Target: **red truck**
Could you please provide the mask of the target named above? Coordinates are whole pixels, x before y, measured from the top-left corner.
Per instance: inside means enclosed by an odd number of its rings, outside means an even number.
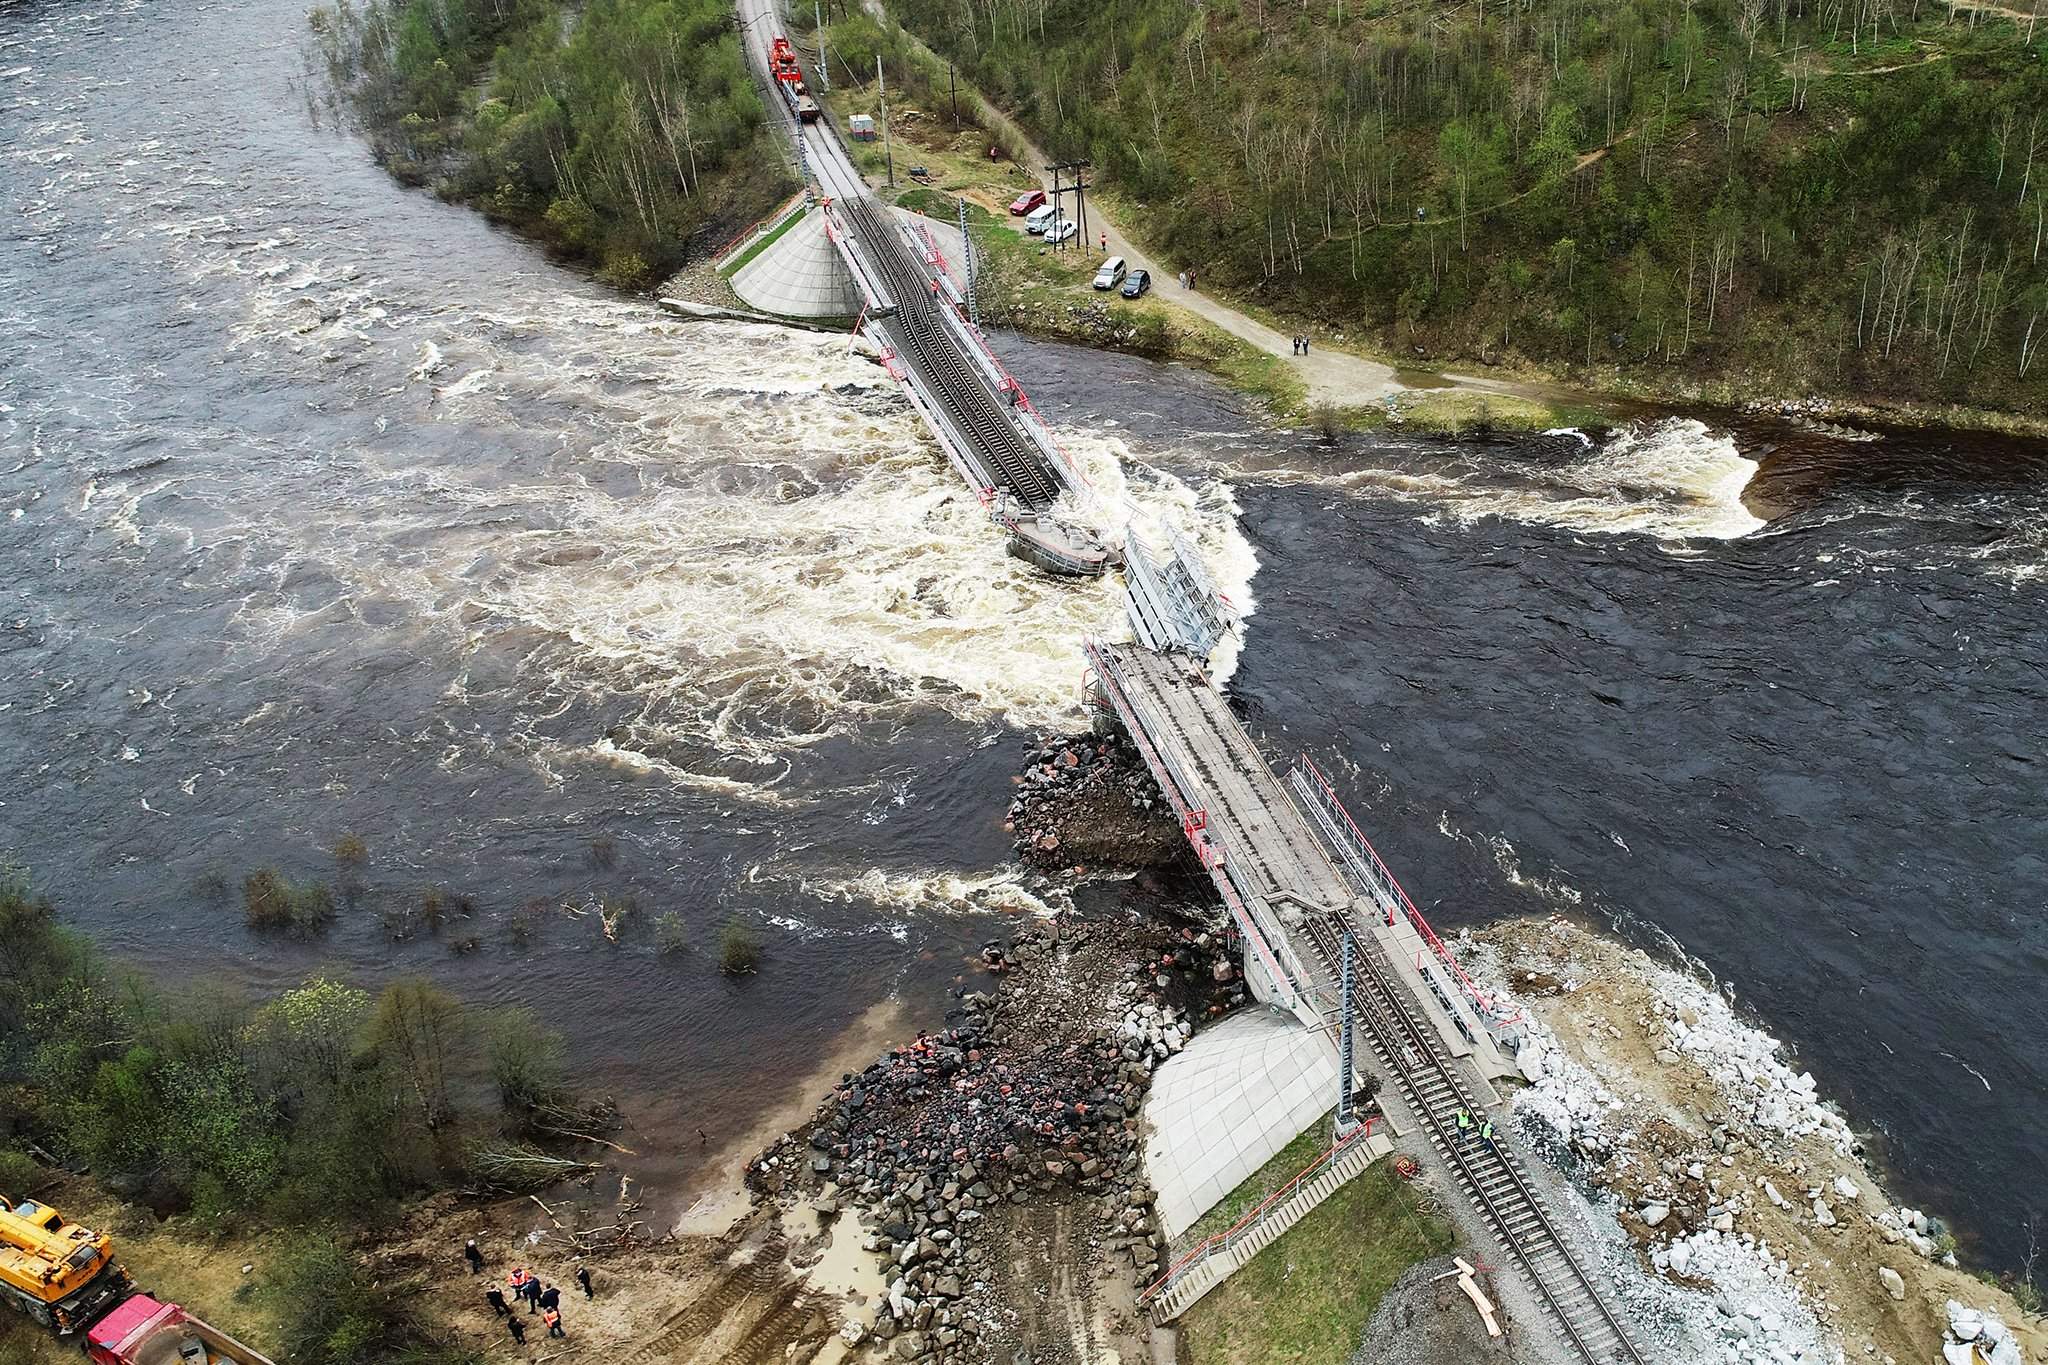
[[[820,115],[820,107],[805,85],[799,63],[792,45],[786,37],[778,35],[772,39],[769,61],[771,76],[786,103],[801,123],[815,123]]]
[[[146,1294],[134,1294],[88,1329],[84,1354],[96,1365],[275,1365],[268,1358],[194,1316],[175,1303],[163,1303]]]

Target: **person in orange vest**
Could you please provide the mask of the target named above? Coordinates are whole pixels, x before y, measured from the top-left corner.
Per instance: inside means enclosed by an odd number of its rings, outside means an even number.
[[[514,1267],[507,1276],[507,1281],[514,1303],[524,1298],[527,1274],[523,1267]]]
[[[566,1339],[566,1335],[561,1325],[561,1316],[559,1310],[550,1308],[543,1314],[549,1337],[558,1337]]]

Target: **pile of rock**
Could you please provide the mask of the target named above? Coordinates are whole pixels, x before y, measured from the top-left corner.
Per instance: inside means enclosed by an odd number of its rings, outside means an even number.
[[[2023,1365],[2023,1355],[2019,1344],[1997,1314],[1990,1311],[1969,1308],[1954,1298],[1946,1301],[1946,1328],[1942,1351],[1944,1365]]]
[[[1177,858],[1185,845],[1172,809],[1147,768],[1125,741],[1082,736],[1037,741],[1028,748],[1005,825],[1015,836],[1021,860],[1043,869],[1082,865],[1151,866]]]
[[[1014,1208],[1040,1200],[1079,1201],[1093,1211],[1095,1243],[1128,1262],[1134,1286],[1156,1279],[1167,1242],[1151,1212],[1155,1193],[1143,1182],[1137,1116],[1156,1064],[1180,1050],[1217,991],[1208,948],[1151,927],[1142,942],[1072,924],[984,946],[981,961],[1000,977],[991,991],[966,992],[948,1027],[890,1051],[833,1089],[808,1127],[784,1138],[748,1168],[749,1183],[764,1194],[804,1191],[822,1216],[856,1214],[866,1231],[860,1245],[882,1262],[887,1289],[863,1322],[849,1325],[851,1341],[875,1338],[897,1360],[947,1365],[984,1360],[1000,1323],[989,1293],[1000,1259],[987,1234]],[[1092,1018],[1072,998],[1076,979],[1096,1004]]]
[[[1886,1209],[1873,1217],[1880,1233],[1889,1244],[1903,1244],[1923,1259],[1932,1259],[1948,1254],[1941,1248],[1948,1231],[1939,1218],[1928,1215],[1918,1210],[1901,1206],[1896,1209]]]

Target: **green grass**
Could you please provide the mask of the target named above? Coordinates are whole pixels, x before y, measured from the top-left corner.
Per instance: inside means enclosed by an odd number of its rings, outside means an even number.
[[[729,278],[752,261],[797,224],[802,218],[808,206],[801,203],[791,209],[784,219],[728,264],[719,268],[719,274]]]
[[[957,204],[959,196],[944,193],[935,189],[917,187],[906,191],[899,195],[896,202],[900,206],[947,224],[957,224]],[[995,224],[997,220],[983,206],[969,201],[968,206],[968,221],[971,229]]]
[[[1451,1250],[1454,1241],[1446,1225],[1419,1212],[1414,1192],[1383,1160],[1352,1180],[1200,1302],[1180,1320],[1185,1358],[1201,1365],[1342,1365],[1356,1348],[1368,1320],[1390,1286],[1415,1263]],[[1245,1185],[1258,1181],[1294,1150],[1292,1145]],[[1307,1155],[1310,1160],[1327,1130],[1318,1125]],[[1247,1192],[1243,1185],[1230,1199]]]

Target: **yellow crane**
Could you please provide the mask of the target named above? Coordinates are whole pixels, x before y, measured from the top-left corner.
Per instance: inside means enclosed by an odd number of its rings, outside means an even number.
[[[15,1202],[0,1194],[0,1298],[38,1322],[67,1334],[86,1326],[129,1291],[128,1277],[114,1258],[110,1237],[69,1221],[55,1209],[32,1200]]]

